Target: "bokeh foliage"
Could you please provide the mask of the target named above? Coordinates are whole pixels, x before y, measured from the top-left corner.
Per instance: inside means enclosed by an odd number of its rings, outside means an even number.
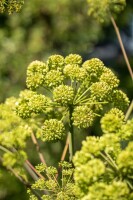
[[[20,13],[14,13],[11,15],[4,13],[0,15],[1,22],[0,25],[0,47],[1,51],[0,58],[1,62],[0,63],[0,91],[1,95],[0,100],[1,101],[13,93],[15,94],[18,93],[18,90],[25,87],[24,82],[25,73],[27,65],[32,61],[36,59],[44,60],[50,54],[55,52],[59,52],[63,54],[74,52],[76,53],[79,52],[83,54],[90,50],[94,43],[98,38],[100,30],[100,25],[96,24],[96,22],[88,18],[87,13],[87,2],[83,0],[82,1],[78,0],[70,1],[72,0],[59,0],[55,2],[54,0],[50,1],[46,0],[29,0],[31,1],[26,1]],[[8,90],[8,94],[4,92]]]

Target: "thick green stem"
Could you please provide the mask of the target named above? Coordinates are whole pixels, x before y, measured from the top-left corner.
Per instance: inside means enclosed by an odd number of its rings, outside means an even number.
[[[72,160],[74,153],[74,133],[72,121],[72,116],[73,108],[71,105],[69,108],[69,115],[70,121],[69,130],[69,134],[68,132],[69,136],[69,153],[70,157],[69,155],[69,161],[72,162]]]

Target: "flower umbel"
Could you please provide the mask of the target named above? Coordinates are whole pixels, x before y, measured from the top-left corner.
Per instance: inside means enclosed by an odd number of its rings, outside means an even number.
[[[44,141],[53,141],[58,140],[63,138],[65,131],[61,125],[62,123],[65,127],[67,123],[71,130],[75,130],[71,127],[74,126],[80,128],[87,128],[93,125],[95,118],[100,117],[101,113],[113,107],[113,106],[120,109],[125,110],[129,103],[129,101],[125,93],[118,89],[119,81],[116,76],[111,70],[107,68],[101,60],[97,58],[93,58],[82,63],[82,57],[77,54],[71,54],[65,57],[58,55],[54,55],[50,56],[46,62],[34,61],[28,66],[27,71],[27,78],[26,83],[29,90],[25,90],[20,93],[20,96],[16,103],[16,113],[21,117],[25,119],[28,118],[34,118],[36,122],[38,117],[40,126],[37,135],[39,137]],[[43,126],[41,121],[42,115],[45,121]],[[121,104],[121,109],[118,101],[120,98]],[[42,134],[40,132],[41,127],[42,125]],[[46,129],[50,133],[48,134],[46,133]],[[52,127],[55,126],[55,131]],[[56,124],[58,128],[56,130]],[[49,125],[51,128],[48,128]],[[43,135],[41,137],[39,135]]]

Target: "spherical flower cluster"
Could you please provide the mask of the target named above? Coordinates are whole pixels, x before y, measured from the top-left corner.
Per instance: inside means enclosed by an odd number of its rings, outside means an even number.
[[[64,77],[60,71],[55,70],[51,70],[46,74],[45,78],[45,82],[46,86],[50,87],[51,88],[56,87],[62,84],[63,84]]]
[[[29,128],[28,125],[24,125],[22,122],[22,125],[18,125],[18,124],[14,122],[15,125],[14,128],[12,124],[11,128],[7,123],[6,126],[8,127],[3,127],[1,122],[0,124],[2,127],[1,133],[0,136],[0,144],[8,148],[13,148],[11,147],[20,148],[24,148],[26,145],[26,141],[29,136],[30,138],[31,132],[30,126]],[[7,120],[3,120],[3,123],[6,123]],[[9,130],[6,130],[7,129]],[[13,130],[10,130],[11,129]]]
[[[83,187],[85,184],[90,185],[90,182],[92,185],[92,182],[98,181],[98,178],[99,180],[100,176],[102,176],[105,171],[105,167],[103,163],[103,162],[98,159],[95,159],[88,161],[86,164],[82,165],[76,169],[75,173],[74,174],[74,178],[76,182],[78,182],[79,185],[80,183],[80,187]]]
[[[120,139],[116,134],[107,134],[103,135],[103,136],[99,138],[99,142],[100,148],[101,146],[100,152],[105,152],[111,156],[113,158],[111,159],[116,159],[117,155],[121,152],[121,148]]]
[[[50,109],[50,105],[51,101],[50,98],[47,97],[41,94],[36,94],[34,95],[30,98],[30,99],[28,103],[28,107],[30,108],[31,112],[35,113],[37,114],[42,112],[46,112]]]
[[[121,128],[121,127],[124,123],[124,113],[120,110],[116,108],[112,108],[109,112],[104,115],[101,120],[101,127],[104,133],[118,133],[118,132]]]
[[[16,114],[20,117],[24,119],[29,118],[30,118],[32,114],[27,102],[19,99],[20,100],[16,102]]]
[[[124,140],[131,140],[132,142],[133,138],[133,117],[130,121],[129,119],[126,124],[123,124],[123,125],[119,131],[118,133],[119,137],[123,139]]]
[[[119,109],[124,111],[127,107],[129,104],[129,100],[127,96],[123,91],[119,90],[113,90],[111,95],[112,97],[112,102],[115,108],[116,107]]]
[[[84,70],[85,68],[91,78],[95,80],[95,79],[97,80],[100,76],[104,70],[105,67],[104,64],[100,59],[96,58],[92,58],[92,59],[85,61],[82,66],[83,66]]]
[[[133,174],[133,163],[132,165],[133,157],[133,141],[129,142],[129,143],[125,150],[124,150],[118,155],[117,162],[119,170],[121,171],[124,176],[127,176],[127,174],[129,179]]]
[[[3,165],[7,167],[15,167],[15,165],[22,165],[27,158],[27,157],[26,153],[22,150],[20,150],[14,153],[10,152],[8,152],[4,153],[3,158]]]
[[[100,149],[103,149],[103,144],[101,143],[99,143],[99,137],[96,137],[90,136],[86,138],[86,141],[83,141],[82,144],[82,151],[87,153],[87,152],[91,154],[98,155],[100,154],[98,153],[102,150]],[[86,156],[91,159],[91,157],[89,156],[90,157]]]
[[[16,103],[16,112],[20,117],[25,118],[30,118],[33,113],[38,114],[43,112],[47,113],[47,112],[51,111],[51,109],[50,105],[51,101],[50,98],[47,97],[41,94],[37,94],[36,92],[26,90],[20,93],[20,97]]]
[[[25,90],[21,91],[19,95],[20,99],[21,99],[25,101],[29,101],[32,96],[38,93],[35,92],[30,90],[25,89],[27,90]]]
[[[26,78],[27,87],[30,89],[35,89],[42,85],[43,85],[44,79],[44,77],[48,71],[48,68],[46,64],[40,61],[36,61],[38,60],[34,61],[31,63],[30,64],[27,69],[27,80]]]
[[[61,85],[57,87],[53,90],[53,97],[54,101],[62,105],[71,104],[72,104],[74,96],[74,91],[72,87],[70,86],[65,85]]]
[[[118,87],[119,83],[119,81],[115,74],[109,69],[106,68],[100,77],[100,81],[102,82],[106,82],[110,87],[114,88]]]
[[[69,77],[70,77],[71,80],[83,81],[86,76],[86,70],[84,68],[80,68],[79,65],[73,64],[69,64],[64,67],[64,71],[63,71],[66,76]]]
[[[98,101],[105,101],[110,100],[111,88],[106,82],[95,82],[97,83],[93,83],[90,88],[91,93],[91,97],[95,97],[97,100]]]
[[[47,63],[48,66],[50,70],[62,70],[64,65],[64,57],[60,55],[53,55],[49,57]]]
[[[95,114],[94,113],[88,106],[84,105],[85,106],[77,106],[74,110],[72,116],[73,121],[73,125],[74,125],[79,128],[86,128],[92,125],[93,122],[95,118]]]
[[[128,196],[130,196],[130,192],[128,186],[125,182],[119,181],[115,181],[115,180],[110,184],[99,182],[99,183],[97,182],[93,185],[89,187],[89,193],[81,199],[84,200],[93,200],[91,199],[96,200],[94,199],[100,200],[104,199],[111,200],[117,200],[115,199],[124,200],[130,200],[132,199]]]
[[[114,0],[116,1],[108,0],[95,0],[95,2],[92,0],[87,0],[89,5],[89,7],[88,14],[92,16],[99,21],[103,23],[104,22],[108,22],[109,20],[109,13],[118,13],[122,10],[123,10],[126,4],[126,1],[124,0]]]
[[[58,119],[51,119],[49,120],[45,120],[45,121],[42,127],[42,136],[41,136],[43,141],[55,141],[63,139],[63,138],[65,134],[65,128],[62,122],[57,120]]]
[[[66,64],[75,64],[80,65],[82,62],[82,57],[80,55],[76,54],[68,54],[70,55],[66,56],[65,61]]]
[[[14,98],[8,98],[5,103],[0,105],[0,111],[1,109],[0,116],[0,144],[5,147],[7,148],[11,148],[13,147],[18,149],[19,148],[23,149],[26,145],[26,140],[31,134],[31,129],[22,119],[17,116],[13,108],[14,108],[15,103],[16,99]]]

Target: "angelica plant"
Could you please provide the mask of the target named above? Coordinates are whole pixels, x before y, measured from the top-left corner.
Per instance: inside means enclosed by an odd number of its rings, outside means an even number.
[[[90,136],[86,138],[86,141],[83,141],[81,150],[76,153],[73,160],[75,166],[75,170],[74,175],[75,183],[77,186],[77,198],[85,200],[91,200],[95,199],[99,200],[104,199],[113,200],[117,199],[124,200],[129,199],[129,200],[133,198],[133,176],[132,178],[133,171],[132,162],[133,156],[132,152],[133,144],[133,119],[131,119],[126,122],[124,120],[124,113],[117,109],[113,108],[101,118],[101,126],[104,134],[100,137]]]
[[[50,56],[46,62],[36,61],[31,62],[27,69],[27,76],[26,80],[27,88],[19,93],[19,99],[11,98],[0,106],[3,110],[0,121],[1,125],[0,148],[2,152],[1,158],[3,166],[14,173],[29,189],[30,199],[75,199],[80,198],[77,196],[79,189],[77,182],[79,181],[86,192],[88,187],[84,182],[90,183],[98,180],[105,172],[105,164],[97,157],[93,160],[94,157],[93,152],[99,155],[100,150],[103,152],[107,145],[107,152],[114,160],[120,152],[120,140],[128,140],[133,137],[130,133],[130,122],[126,127],[124,119],[124,112],[129,103],[128,96],[118,88],[119,84],[119,80],[113,72],[108,68],[104,64],[101,60],[94,58],[83,62],[81,56],[76,54],[71,54],[65,57],[58,55]],[[77,164],[75,164],[76,169],[74,175],[79,177],[78,180],[75,178],[76,185],[74,184],[73,175],[73,168],[66,164],[61,166],[62,169],[61,174],[55,167],[46,167],[46,162],[39,148],[38,140],[45,142],[55,142],[63,140],[67,137],[67,141],[63,154],[63,160],[65,157],[66,149],[69,145],[69,160],[71,165],[74,153],[74,146],[75,128],[78,128],[80,132],[84,129],[94,125],[96,118],[101,118],[110,108],[111,110],[100,120],[104,135],[101,139],[91,137],[91,145],[87,144],[87,148],[91,149],[92,153],[87,154],[81,153],[81,157],[85,163],[81,168],[77,168]],[[24,148],[30,135],[35,146],[42,164],[36,168],[29,162],[28,157]],[[31,187],[26,171],[31,175],[35,182]],[[88,180],[88,172],[86,172],[86,162],[89,155],[90,162],[90,166],[87,164],[90,174]],[[129,129],[126,135],[122,134],[119,130]],[[80,177],[76,174],[84,175],[83,186]],[[108,142],[112,143],[113,147],[108,146]],[[99,143],[95,149],[95,142]],[[97,166],[102,168],[96,171]],[[103,157],[107,156],[102,153]],[[112,177],[113,172],[109,175]],[[84,193],[84,196],[89,194]],[[111,167],[113,168],[114,162]],[[76,162],[74,158],[74,163]]]
[[[24,119],[34,118],[35,121],[40,120],[39,130],[40,130],[36,137],[40,138],[43,141],[57,141],[63,139],[67,133],[71,142],[69,144],[70,156],[70,160],[72,160],[73,152],[73,148],[74,126],[80,129],[87,128],[93,125],[96,118],[101,116],[109,107],[114,107],[122,109],[120,110],[125,110],[129,103],[129,101],[125,93],[123,93],[119,88],[118,90],[119,80],[116,76],[110,69],[106,67],[102,61],[97,58],[93,58],[84,62],[82,61],[82,57],[77,54],[71,54],[65,57],[58,55],[54,55],[50,56],[46,62],[34,61],[28,66],[27,71],[27,76],[26,83],[28,89],[21,92],[19,97],[16,103],[16,111],[17,115]],[[119,100],[122,103],[118,104]]]
[[[22,182],[27,186],[30,200],[76,200],[80,199],[85,200],[100,200],[104,199],[111,200],[133,200],[133,172],[132,161],[133,157],[132,153],[133,147],[133,119],[128,120],[124,114],[129,104],[129,100],[125,93],[119,89],[119,80],[115,74],[98,58],[92,58],[84,62],[79,54],[71,54],[65,57],[58,55],[53,55],[48,58],[46,62],[36,60],[30,63],[27,69],[27,74],[26,81],[27,89],[21,91],[18,98],[7,99],[5,103],[0,105],[1,112],[0,115],[0,160],[3,166],[17,177]],[[97,1],[88,0],[89,6],[89,14],[92,15],[101,22],[108,20],[110,16],[115,28],[114,20],[112,14],[121,12],[125,5],[125,0],[119,0],[111,1],[109,0]],[[67,138],[66,143],[61,159],[64,160],[69,145],[69,162],[60,162],[58,168],[47,165],[43,155],[40,151],[40,147],[38,142],[56,142]],[[74,155],[74,138],[76,135],[75,130],[79,128],[79,132],[94,125],[97,118],[100,118],[101,128],[103,133],[100,137],[93,136],[89,136],[83,141],[81,150]],[[25,147],[27,141],[30,137],[35,145],[40,159],[41,163],[35,167],[29,162]],[[9,1],[3,0],[0,4],[0,12],[8,11],[10,15],[13,11],[19,11],[24,1]],[[27,171],[32,178],[34,182],[29,182],[29,177]],[[130,73],[132,73],[129,66]]]

